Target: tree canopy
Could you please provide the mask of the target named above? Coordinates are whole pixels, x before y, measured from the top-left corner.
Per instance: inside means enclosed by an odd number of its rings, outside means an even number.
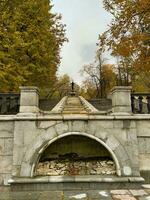
[[[112,55],[118,58],[119,73],[120,79],[126,80],[120,84],[132,84],[137,91],[143,84],[143,90],[150,88],[150,78],[149,80],[150,72],[150,0],[131,0],[133,1],[127,0],[103,0],[104,6],[106,10],[112,14],[113,18],[108,30],[101,34],[99,38],[100,42],[98,47],[104,46],[108,49],[112,51]]]
[[[65,26],[61,22],[61,16],[52,13],[52,6],[51,1],[47,0],[25,0],[27,1],[20,0],[16,0],[12,1],[8,0],[2,0],[0,3],[0,84],[0,91],[17,91],[20,85],[34,85],[39,87],[44,92],[44,88],[52,88],[56,79],[56,74],[60,61],[60,51],[61,47],[66,40],[65,33]]]
[[[104,58],[102,50],[98,50],[96,53],[95,61],[94,62],[83,66],[81,70],[81,74],[85,75],[85,80],[84,80],[82,88],[85,88],[82,93],[84,94],[82,95],[89,99],[92,98],[105,98],[112,88],[116,83],[116,75],[114,69],[114,65],[110,64],[107,63],[105,58]]]

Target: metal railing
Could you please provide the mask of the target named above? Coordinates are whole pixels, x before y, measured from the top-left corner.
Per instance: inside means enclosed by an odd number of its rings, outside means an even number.
[[[16,93],[0,93],[0,114],[17,114],[19,112],[19,108],[20,94]]]
[[[6,114],[6,115],[13,114],[17,114],[19,111],[20,98],[20,94],[18,93],[0,93],[0,113],[1,115]],[[132,111],[133,113],[146,114],[150,114],[150,93],[132,93],[131,96],[131,105]],[[50,107],[51,103],[50,101],[47,102],[49,107],[47,109],[47,103],[45,107],[45,101],[42,99],[39,100],[40,106],[41,107],[42,105],[42,109],[46,107],[46,109],[50,110],[54,105]],[[55,102],[52,103],[55,104]],[[56,102],[57,104],[57,101]]]
[[[131,96],[131,104],[132,112],[135,113],[146,114],[150,114],[150,93],[132,93]]]

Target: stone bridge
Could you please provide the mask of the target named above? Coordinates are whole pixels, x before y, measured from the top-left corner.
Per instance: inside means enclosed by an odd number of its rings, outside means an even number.
[[[122,185],[125,187],[131,186],[136,187],[144,182],[143,177],[148,177],[150,174],[150,114],[133,114],[131,111],[131,101],[130,99],[131,87],[115,87],[112,91],[112,109],[105,111],[99,111],[82,97],[73,95],[64,97],[51,111],[41,111],[38,104],[39,100],[38,89],[35,87],[21,87],[20,102],[20,106],[19,113],[15,115],[0,115],[0,185],[10,185],[15,189],[23,188],[27,190],[33,186],[32,189],[54,189],[73,188],[75,183],[77,187],[93,188],[108,186],[118,188]],[[86,173],[84,169],[80,175],[80,169],[74,169],[75,171],[69,174],[48,175],[40,174],[40,176],[37,175],[37,170],[40,162],[44,162],[45,159],[61,161],[59,155],[71,155],[68,153],[74,153],[76,156],[80,154],[81,160],[85,157],[89,159],[101,159],[109,158],[114,164],[115,174],[106,173]],[[87,165],[91,167],[90,162],[92,162],[92,169],[95,161],[86,162],[86,172],[87,172]],[[79,163],[79,158],[75,162]]]

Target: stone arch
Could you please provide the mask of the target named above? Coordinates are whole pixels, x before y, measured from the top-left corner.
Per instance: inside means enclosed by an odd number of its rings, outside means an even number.
[[[36,140],[27,147],[27,150],[24,157],[22,161],[21,167],[20,176],[27,177],[33,177],[35,168],[39,160],[40,156],[48,146],[57,140],[64,137],[71,135],[81,135],[92,139],[98,142],[106,148],[112,157],[114,161],[115,162],[117,175],[119,176],[123,175],[123,171],[121,167],[122,160],[118,160],[122,158],[118,157],[114,150],[102,140],[94,135],[82,132],[71,132],[63,133],[59,135],[58,136],[54,130],[50,128],[45,134],[39,135],[40,136],[36,138]],[[124,153],[126,153],[125,151]]]

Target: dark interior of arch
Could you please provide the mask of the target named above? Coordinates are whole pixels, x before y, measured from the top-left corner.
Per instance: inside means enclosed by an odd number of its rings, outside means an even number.
[[[84,136],[70,135],[72,136],[67,136],[57,140],[47,147],[43,154],[42,154],[36,169],[36,175],[49,175],[53,176],[58,175],[96,175],[101,174],[106,175],[115,174],[116,172],[115,168],[115,164],[110,154],[106,148],[103,145],[96,141],[90,138]]]

